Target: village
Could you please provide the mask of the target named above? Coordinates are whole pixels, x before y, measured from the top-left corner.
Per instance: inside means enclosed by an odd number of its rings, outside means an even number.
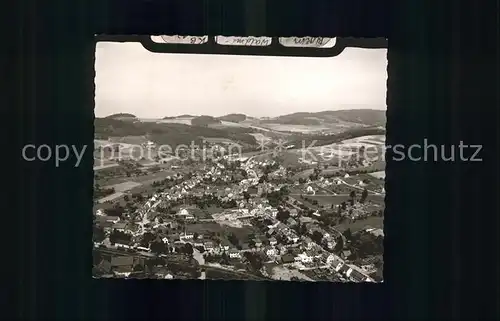
[[[108,168],[104,167],[95,172],[94,255],[94,276],[101,277],[148,278],[177,279],[181,278],[319,281],[381,282],[383,278],[383,244],[384,180],[378,172],[372,175],[355,164],[339,167],[332,163],[296,162],[295,167],[286,161],[287,153],[261,153],[245,155],[226,155],[222,152],[202,161],[157,162],[150,166],[145,162],[121,159]],[[224,150],[223,145],[215,141],[216,150]],[[147,147],[154,148],[149,142]]]

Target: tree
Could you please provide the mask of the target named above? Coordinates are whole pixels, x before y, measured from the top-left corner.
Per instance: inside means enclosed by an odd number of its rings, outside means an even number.
[[[229,265],[229,255],[228,257],[227,253],[223,252],[221,256],[221,264],[225,265]]]
[[[199,235],[196,231],[195,233],[194,231],[193,236],[194,239],[198,239]]]
[[[360,202],[360,203],[364,203],[366,200],[368,196],[368,192],[366,188],[365,187],[361,195]]]
[[[168,253],[168,248],[165,243],[164,243],[160,241],[155,241],[151,243],[150,248],[153,253],[158,254],[164,254]]]
[[[343,235],[347,238],[345,239],[351,240],[352,238],[352,233],[350,229],[351,228],[347,228],[344,232]]]
[[[250,252],[245,252],[244,255],[246,259],[247,259],[251,266],[255,271],[259,271],[262,267],[263,266],[262,259],[260,256],[254,253]]]
[[[279,221],[284,222],[290,217],[290,215],[289,211],[281,209],[279,209],[277,214],[276,217]]]
[[[307,228],[305,224],[301,224],[299,228],[299,234],[302,235],[303,235],[307,234]]]
[[[125,244],[129,244],[131,240],[131,235],[117,230],[113,230],[110,235],[109,238],[109,240],[111,244],[120,243]]]
[[[143,247],[149,247],[150,243],[155,239],[155,237],[152,233],[148,232],[147,232],[145,233],[144,233],[140,242],[140,245]]]
[[[342,236],[338,237],[336,241],[337,241],[335,245],[334,250],[336,253],[340,253],[343,250],[344,246],[344,241]]]
[[[228,238],[229,242],[235,246],[239,245],[239,240],[234,233],[230,233],[228,236]]]
[[[311,239],[316,243],[320,243],[323,238],[323,237],[322,233],[318,231],[314,231],[311,236]]]
[[[349,196],[353,202],[354,202],[354,201],[356,197],[356,190],[355,192],[354,190],[350,192]]]
[[[192,256],[194,251],[192,245],[189,243],[185,243],[182,249],[183,253],[187,254],[188,256]]]

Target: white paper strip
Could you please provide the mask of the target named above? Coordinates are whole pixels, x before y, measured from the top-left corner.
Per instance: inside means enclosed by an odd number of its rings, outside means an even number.
[[[220,45],[237,46],[266,46],[270,45],[272,41],[272,37],[244,37],[228,36],[230,37],[222,36],[216,36],[216,43]]]
[[[151,39],[155,42],[159,43],[180,44],[203,44],[207,42],[208,40],[208,36],[181,36],[177,35],[171,36],[164,35],[162,36],[152,36]]]
[[[315,37],[279,37],[279,43],[284,46],[289,47],[303,47],[324,48],[331,48],[335,46],[336,40],[335,38]]]

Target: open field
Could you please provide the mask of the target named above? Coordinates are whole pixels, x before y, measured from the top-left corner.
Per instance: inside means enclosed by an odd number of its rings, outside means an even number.
[[[224,209],[219,207],[213,206],[211,206],[202,210],[205,212],[210,218],[212,214],[220,213],[224,211]]]
[[[295,132],[306,133],[319,131],[331,129],[327,127],[320,125],[293,125],[283,124],[269,123],[265,123],[267,124],[263,124],[260,126],[273,130],[278,131]]]
[[[123,146],[132,145],[138,145],[143,144],[148,142],[148,140],[146,136],[126,136],[122,137],[110,137],[110,141],[106,143],[119,143],[125,145]]]
[[[186,226],[187,231],[194,233],[195,232],[201,234],[212,232],[215,233],[222,233],[225,229],[225,228],[218,224],[213,222],[207,222],[209,223],[204,223],[190,224]]]
[[[261,133],[250,133],[250,135],[254,136],[258,143],[259,142],[268,142],[272,140],[271,138]]]
[[[122,192],[117,192],[113,194],[112,194],[98,200],[98,203],[104,203],[108,201],[112,201],[123,196],[125,194]]]
[[[117,177],[106,179],[100,179],[99,182],[100,185],[105,185],[110,186],[126,182],[133,182],[143,184],[149,184],[155,181],[161,180],[166,178],[166,177],[174,175],[175,171],[165,170],[141,176],[131,177]]]
[[[349,228],[352,232],[355,232],[369,227],[374,228],[382,228],[383,230],[383,223],[384,219],[383,217],[379,217],[373,216],[375,217],[368,217],[368,218],[356,221],[357,222],[341,224],[335,227],[335,229],[340,230],[338,231],[343,232]]]
[[[132,181],[127,181],[122,183],[111,185],[106,186],[105,188],[112,188],[117,192],[124,192],[132,189],[141,185],[143,184]]]
[[[317,195],[311,196],[313,195],[306,195],[308,196],[303,196],[313,200],[317,200],[320,205],[328,206],[341,204],[343,201],[348,202],[350,199],[349,195]],[[384,196],[376,195],[370,194],[372,195],[368,195],[367,200],[372,202],[376,204],[383,205],[384,203]],[[301,201],[305,201],[299,198],[298,197],[297,200]],[[359,193],[358,196],[359,198]]]
[[[248,125],[240,123],[225,121],[221,121],[221,123],[219,124],[211,124],[207,127],[218,129],[231,127],[244,128],[250,128]]]

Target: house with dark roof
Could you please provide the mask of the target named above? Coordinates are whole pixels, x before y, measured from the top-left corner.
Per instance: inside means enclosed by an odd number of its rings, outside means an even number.
[[[127,228],[127,223],[125,222],[120,222],[113,224],[112,229],[114,229],[122,232],[125,231],[126,226]]]
[[[347,273],[347,275],[352,281],[357,282],[361,282],[365,281],[367,277],[360,272],[355,269],[351,268],[350,270],[351,271]]]

